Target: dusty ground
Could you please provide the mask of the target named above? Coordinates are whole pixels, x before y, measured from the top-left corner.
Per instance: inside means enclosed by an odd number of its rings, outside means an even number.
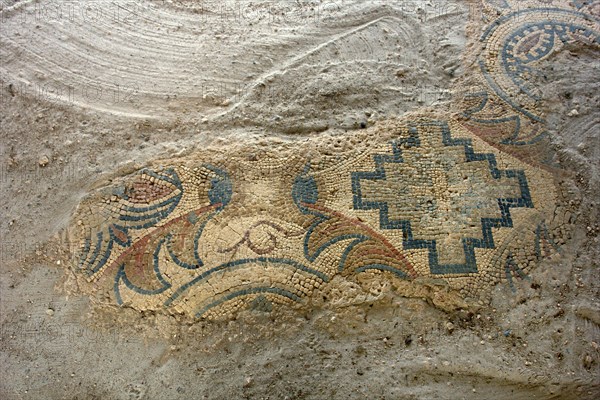
[[[322,304],[265,314],[245,311],[234,320],[222,322],[184,321],[172,315],[97,304],[70,289],[70,261],[77,249],[60,246],[80,200],[99,183],[138,169],[155,159],[184,156],[207,147],[241,142],[263,146],[277,140],[301,145],[306,138],[335,137],[414,111],[456,112],[457,97],[474,72],[473,56],[484,21],[480,2],[374,1],[223,2],[155,1],[112,3],[40,2],[3,1],[0,34],[1,126],[0,315],[1,399],[124,399],[183,398],[320,399],[324,398],[439,399],[481,398],[498,399],[593,399],[600,395],[600,302],[598,294],[600,155],[599,47],[571,44],[543,61],[536,82],[556,164],[560,165],[561,186],[572,210],[568,239],[558,255],[542,260],[526,280],[497,284],[485,304],[447,313],[424,300],[397,296],[390,290],[369,303],[334,309]],[[576,7],[598,18],[599,2],[546,2],[558,7]]]

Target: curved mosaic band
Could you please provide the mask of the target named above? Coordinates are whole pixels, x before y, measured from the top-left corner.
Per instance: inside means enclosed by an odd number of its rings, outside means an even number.
[[[535,121],[542,122],[543,118],[537,110],[541,96],[536,87],[530,81],[537,74],[536,65],[569,42],[581,42],[585,44],[600,46],[600,18],[576,11],[549,7],[515,10],[500,17],[487,28],[480,39],[485,44],[485,50],[479,62],[482,73],[493,91],[504,101],[521,114]]]
[[[461,108],[462,114],[473,128],[489,140],[507,148],[511,146],[527,146],[531,152],[549,153],[548,138],[542,104],[543,100],[543,85],[546,79],[542,69],[545,61],[564,49],[574,45],[596,49],[600,49],[600,9],[591,2],[559,2],[507,0],[484,0],[484,18],[491,21],[479,38],[480,51],[476,61],[480,76],[471,80],[468,85],[472,90],[464,95]],[[542,162],[552,164],[551,158],[548,154]],[[526,159],[526,151],[522,151]]]

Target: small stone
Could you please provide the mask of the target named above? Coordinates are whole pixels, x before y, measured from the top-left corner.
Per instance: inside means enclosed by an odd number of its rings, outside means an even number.
[[[38,163],[40,167],[46,167],[49,163],[50,162],[49,158],[45,155],[39,159]]]
[[[254,382],[253,378],[251,377],[246,377],[244,381],[244,387],[247,388],[252,386]]]
[[[445,326],[446,329],[448,333],[452,333],[454,331],[455,327],[453,323],[451,322],[447,322]]]
[[[401,68],[396,71],[396,76],[398,77],[402,77],[406,76],[406,75],[409,71],[409,70],[405,68]]]
[[[567,114],[569,117],[578,116],[579,114],[579,113],[577,109],[573,109]]]
[[[52,308],[49,308],[46,310],[46,314],[49,316],[53,316],[55,312]]]

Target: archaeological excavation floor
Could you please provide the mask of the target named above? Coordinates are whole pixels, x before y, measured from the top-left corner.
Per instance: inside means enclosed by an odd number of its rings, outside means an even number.
[[[161,0],[78,2],[6,0],[0,3],[1,163],[2,219],[0,223],[0,399],[240,399],[593,399],[600,395],[599,204],[600,130],[600,2],[555,0],[387,1],[312,1],[280,2]]]

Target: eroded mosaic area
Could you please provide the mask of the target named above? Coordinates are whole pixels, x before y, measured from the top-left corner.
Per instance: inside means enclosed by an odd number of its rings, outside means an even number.
[[[435,280],[466,301],[483,301],[495,285],[504,284],[515,290],[516,281],[529,279],[529,274],[544,258],[559,254],[566,237],[569,219],[559,182],[560,170],[552,153],[541,105],[538,65],[571,44],[599,47],[599,10],[589,2],[482,1],[481,36],[476,38],[475,71],[460,82],[451,115],[417,116],[381,123],[367,130],[303,140],[300,144],[274,144],[262,148],[238,146],[227,154],[223,148],[207,149],[180,160],[165,160],[158,166],[150,166],[90,195],[80,206],[70,233],[79,248],[78,275],[84,281],[83,290],[102,293],[112,302],[142,310],[165,309],[197,318],[222,319],[247,309],[269,312],[276,307],[310,303],[311,298],[332,299],[332,294],[345,291],[347,281],[359,285],[372,278],[398,283],[400,295],[426,297],[426,292],[412,290]]]

